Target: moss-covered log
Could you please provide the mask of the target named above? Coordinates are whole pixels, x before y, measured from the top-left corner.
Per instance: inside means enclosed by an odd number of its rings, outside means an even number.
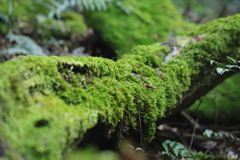
[[[14,160],[29,159],[54,160],[59,159],[84,138],[84,133],[96,125],[101,124],[108,127],[103,128],[110,138],[113,132],[124,133],[129,129],[141,130],[144,143],[150,142],[155,135],[156,122],[164,117],[167,110],[174,112],[187,106],[222,80],[234,73],[228,73],[214,77],[211,73],[215,68],[209,64],[211,59],[221,62],[226,61],[226,55],[236,59],[240,52],[240,14],[235,16],[219,19],[201,26],[199,30],[193,33],[192,37],[205,34],[204,38],[196,43],[190,43],[183,48],[180,55],[163,64],[163,60],[169,51],[167,47],[157,44],[146,46],[137,46],[117,61],[94,57],[36,57],[32,56],[19,58],[0,64],[0,104],[1,108],[0,117],[0,137],[1,147],[4,151],[4,156]]]

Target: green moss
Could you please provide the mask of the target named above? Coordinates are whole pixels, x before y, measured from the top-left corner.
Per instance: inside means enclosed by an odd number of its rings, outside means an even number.
[[[153,45],[154,50],[147,46],[139,46],[131,51],[133,58],[125,57],[116,62],[103,58],[85,57],[81,58],[77,57],[21,57],[15,61],[9,61],[0,65],[1,73],[3,77],[0,84],[2,109],[0,116],[7,120],[1,122],[5,129],[0,133],[7,141],[9,145],[9,150],[6,154],[11,157],[27,157],[31,159],[36,156],[44,159],[55,159],[52,157],[60,157],[60,153],[64,150],[69,150],[73,145],[76,138],[82,139],[85,131],[94,126],[99,121],[111,126],[116,127],[119,122],[123,122],[127,126],[138,129],[139,121],[138,116],[140,115],[143,127],[143,139],[145,143],[151,141],[155,133],[155,121],[164,115],[167,105],[166,97],[171,97],[165,93],[171,85],[170,81],[163,81],[157,74],[151,66],[160,66],[160,62],[154,61],[154,56],[159,56],[159,61],[166,51],[166,48],[158,45]],[[138,60],[133,59],[137,52],[138,48],[140,55],[148,55],[146,59],[142,57]],[[15,148],[22,148],[17,152],[9,151]],[[142,77],[136,77],[133,73]],[[36,141],[34,137],[39,137]],[[62,137],[55,139],[52,137]],[[15,126],[21,126],[20,128]]]
[[[138,111],[135,104],[139,104],[140,112],[143,119],[143,124],[147,127],[143,134],[146,141],[151,141],[155,132],[154,121],[163,114],[165,109],[164,104],[164,88],[160,90],[156,90],[146,87],[144,83],[161,88],[163,81],[153,72],[152,68],[139,62],[146,69],[137,71],[139,74],[147,78],[146,82],[132,75],[134,67],[129,62],[129,69],[124,70],[126,66],[120,61],[118,62],[102,58],[87,57],[83,58],[73,57],[22,57],[15,61],[9,61],[0,65],[1,73],[5,78],[0,81],[2,111],[0,116],[6,120],[1,122],[4,129],[1,134],[7,141],[9,147],[6,153],[9,157],[26,157],[30,159],[35,159],[34,157],[41,159],[59,159],[63,150],[69,150],[73,145],[76,138],[82,139],[86,130],[94,126],[99,121],[115,127],[121,120],[128,126],[135,128],[138,126]],[[146,70],[151,71],[151,74],[147,74]],[[19,148],[17,152],[12,150]],[[4,68],[8,68],[8,71]]]
[[[103,151],[101,152],[96,149],[92,147],[89,147],[83,150],[75,150],[72,152],[71,152],[64,156],[63,160],[79,160],[79,157],[81,157],[81,159],[86,160],[91,160],[95,159],[102,160],[118,160],[120,159],[118,155],[116,155],[118,154],[112,151]]]
[[[188,67],[191,73],[192,81],[195,81],[195,87],[208,84],[214,77],[214,75],[210,73],[215,71],[216,66],[210,65],[210,60],[214,60],[220,62],[224,64],[228,64],[226,57],[229,56],[233,58],[239,58],[239,44],[240,26],[238,22],[240,18],[240,14],[238,14],[233,16],[225,18],[221,18],[205,24],[192,34],[194,36],[206,34],[204,38],[199,42],[195,44],[190,44],[183,48],[179,59],[187,62],[192,65]],[[213,90],[205,99],[206,103],[203,103],[200,107],[196,113],[196,109],[198,105],[198,101],[189,112],[196,114],[201,118],[213,119],[222,123],[226,123],[226,115],[222,116],[218,113],[223,112],[230,115],[232,119],[234,114],[238,109],[232,105],[228,104],[224,97],[220,98],[222,93],[224,92],[221,87]],[[229,80],[223,84],[224,87],[230,95],[232,95],[231,90],[230,84]],[[197,83],[197,80],[202,81],[203,76],[207,74],[210,76],[205,78],[205,82],[201,83]],[[236,88],[236,82],[233,88]],[[226,83],[228,83],[227,87],[225,87]]]
[[[162,59],[167,53],[167,49],[156,44],[151,46],[138,46],[130,51],[130,55],[124,55],[122,59],[115,61],[98,57],[36,57],[32,56],[26,57],[20,57],[15,60],[9,61],[0,65],[0,96],[1,110],[0,114],[2,130],[0,130],[0,139],[8,144],[6,148],[6,155],[13,159],[50,159],[60,159],[61,155],[65,153],[75,146],[75,142],[76,138],[82,140],[84,133],[89,129],[93,127],[100,121],[115,128],[120,122],[128,127],[136,129],[143,134],[143,139],[144,143],[150,142],[154,136],[156,128],[155,123],[157,119],[163,117],[166,110],[173,108],[181,99],[182,94],[188,90],[191,82],[195,81],[203,76],[208,75],[213,70],[210,67],[210,59],[219,60],[228,55],[234,58],[239,54],[237,49],[239,46],[239,38],[240,28],[238,23],[233,23],[232,29],[227,30],[223,27],[218,28],[213,32],[204,32],[208,35],[197,44],[191,43],[184,47],[180,55],[177,56],[166,63],[162,64]],[[225,19],[230,23],[236,19],[240,19],[240,15],[236,15]],[[206,24],[199,29],[199,33],[203,34],[204,28],[210,26]],[[139,131],[139,116],[140,114],[143,130]],[[211,22],[214,24],[222,25],[222,20]],[[163,75],[159,76],[153,68],[154,67]],[[125,129],[119,132],[127,132]]]
[[[226,156],[222,155],[216,156],[208,155],[204,153],[199,153],[197,154],[193,157],[197,160],[203,160],[201,159],[208,160],[226,160],[230,159]]]
[[[65,25],[71,29],[71,32],[69,33],[73,33],[78,35],[82,35],[87,29],[87,27],[84,21],[84,18],[79,13],[73,12],[64,12],[66,13],[62,13],[62,19],[65,21]]]
[[[238,20],[239,20],[240,15],[238,14],[235,15],[223,18],[220,18],[212,21],[205,24],[204,24],[200,27],[199,28],[197,32],[193,33],[193,35],[198,35],[206,33],[214,34],[213,33],[219,32],[223,33],[225,31],[227,33],[226,31],[231,31],[232,33],[236,32],[234,33],[238,32],[239,28]],[[236,34],[235,36],[237,36]]]
[[[166,88],[165,93],[167,97],[167,106],[173,108],[177,102],[178,101],[181,99],[182,95],[183,92],[187,90],[191,82],[191,70],[189,67],[187,62],[177,59],[173,59],[160,68],[161,71],[167,74],[163,74],[163,75],[168,83],[166,83]]]
[[[80,107],[67,104],[53,92],[57,90],[67,89],[68,85],[64,81],[61,76],[56,74],[58,71],[56,66],[56,62],[48,58],[38,57],[40,58],[30,57],[25,58],[23,57],[17,61],[8,61],[8,69],[3,72],[5,64],[1,66],[1,75],[6,74],[6,71],[12,72],[8,76],[6,75],[6,79],[2,79],[1,84],[1,119],[5,119],[5,121],[1,121],[2,126],[1,135],[8,145],[6,152],[9,158],[16,159],[21,159],[25,158],[34,159],[60,159],[63,150],[69,150],[73,144],[75,139],[79,137],[81,138],[86,130],[94,126],[97,122],[98,115],[96,109],[80,108],[80,112],[76,112],[76,108]],[[80,126],[79,123],[81,119],[85,119]],[[6,95],[11,95],[10,97]]]
[[[123,0],[120,5],[115,5],[109,6],[108,10],[104,12],[103,11],[85,12],[86,19],[87,23],[103,36],[104,40],[109,44],[111,48],[118,50],[122,53],[128,52],[133,47],[137,45],[147,44],[151,44],[155,42],[162,41],[166,40],[169,35],[177,28],[181,28],[183,22],[181,17],[172,2],[168,0],[164,0],[160,2],[157,0],[146,1],[142,0]],[[176,31],[177,33],[183,31]]]
[[[130,50],[131,51],[127,54],[123,56],[126,59],[134,59],[144,63],[145,64],[151,67],[155,68],[160,66],[165,56],[170,52],[167,48],[162,46],[159,44],[152,44],[154,45],[142,46],[144,45],[139,45]]]

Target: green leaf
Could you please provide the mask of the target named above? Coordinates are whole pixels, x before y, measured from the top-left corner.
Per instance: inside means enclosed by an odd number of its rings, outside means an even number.
[[[236,64],[238,62],[232,58],[227,56],[227,59],[230,64]]]
[[[143,149],[139,147],[138,148],[137,146],[136,151],[143,151]]]
[[[220,68],[225,68],[225,65],[221,63],[217,62],[213,60],[210,60],[210,64],[213,65],[214,64],[218,66]]]
[[[239,68],[239,65],[226,65],[227,68]]]
[[[206,129],[203,134],[204,136],[210,138],[213,133],[213,131],[208,129]]]
[[[234,70],[229,69],[219,68],[215,69],[217,70],[217,73],[222,75],[223,74],[226,72],[232,71]]]
[[[212,65],[217,61],[212,60],[210,60],[210,64]]]
[[[220,68],[225,68],[225,65],[221,63],[215,62],[216,65]]]
[[[167,140],[163,143],[162,144],[162,145],[164,149],[166,152],[167,154],[169,152],[168,147],[168,145],[167,144],[171,141]]]

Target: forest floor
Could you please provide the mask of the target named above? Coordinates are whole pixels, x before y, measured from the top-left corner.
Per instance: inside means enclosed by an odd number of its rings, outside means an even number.
[[[170,157],[174,159],[194,159],[194,154],[199,153],[203,153],[208,155],[217,156],[226,156],[226,159],[239,159],[240,153],[240,139],[238,138],[240,135],[240,125],[217,125],[212,122],[207,122],[203,120],[199,119],[195,119],[189,116],[186,112],[182,111],[182,112],[178,114],[172,119],[168,122],[164,123],[157,127],[157,132],[156,137],[153,143],[155,148],[154,149],[158,148],[166,151],[166,148],[168,148],[168,152]],[[184,146],[180,145],[183,144]]]

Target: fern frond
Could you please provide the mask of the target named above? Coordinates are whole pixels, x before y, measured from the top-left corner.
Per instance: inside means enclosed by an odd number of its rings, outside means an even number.
[[[62,12],[66,10],[70,7],[78,7],[81,11],[86,10],[90,10],[95,11],[93,10],[106,11],[107,9],[107,7],[110,3],[111,5],[112,0],[73,0],[63,1],[55,0],[51,0],[47,2],[45,2],[42,0],[37,0],[39,4],[41,4],[45,6],[50,9],[50,12],[48,16],[49,18],[53,18],[56,15],[57,18],[60,18]]]
[[[4,54],[2,53],[9,54],[18,54],[31,55],[42,56],[46,56],[46,55],[43,51],[43,49],[35,42],[30,38],[26,36],[12,34],[8,34],[7,37],[10,41],[11,42],[16,42],[16,46],[15,44],[14,47],[4,50],[0,51],[0,54]]]
[[[4,14],[0,12],[0,19],[1,19],[7,23],[10,24],[11,23],[10,18],[6,15],[4,15]]]
[[[5,49],[0,51],[0,54],[6,54],[11,55],[20,54],[27,55],[31,55],[31,53],[25,49],[21,48],[8,48],[10,49]]]

